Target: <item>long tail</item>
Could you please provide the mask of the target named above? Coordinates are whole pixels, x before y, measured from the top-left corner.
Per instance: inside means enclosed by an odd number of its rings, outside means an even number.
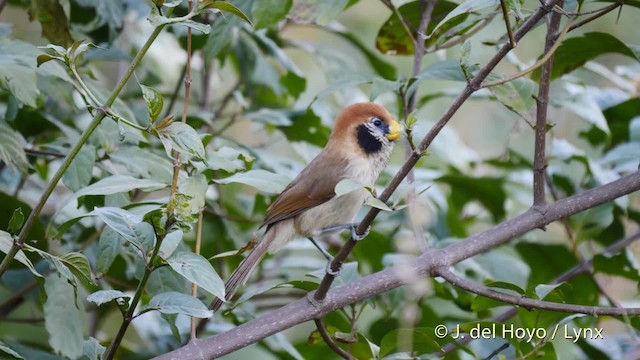
[[[240,286],[243,285],[255,267],[267,252],[276,232],[277,231],[267,231],[260,242],[238,266],[234,272],[231,275],[225,284],[225,295],[226,301],[231,300]],[[215,312],[222,306],[223,301],[217,298],[210,304],[209,309]]]

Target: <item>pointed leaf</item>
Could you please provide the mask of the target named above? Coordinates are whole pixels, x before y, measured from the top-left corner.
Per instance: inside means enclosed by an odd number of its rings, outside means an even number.
[[[84,342],[83,330],[85,326],[83,319],[83,314],[76,304],[76,300],[73,289],[66,280],[53,273],[45,279],[44,286],[48,300],[44,304],[43,311],[45,318],[45,327],[49,335],[49,343],[53,350],[69,358],[75,359],[81,356]]]
[[[198,12],[208,9],[216,9],[234,14],[235,15],[252,26],[254,25],[251,21],[241,10],[231,3],[218,0],[204,0],[199,3],[198,8]]]
[[[190,281],[196,284],[206,291],[221,299],[225,299],[225,294],[224,283],[209,262],[203,257],[191,252],[180,252],[172,256],[166,260],[172,269]]]
[[[0,230],[0,252],[4,253],[8,253],[13,245],[13,241],[12,235],[4,231]],[[25,265],[35,276],[42,277],[42,275],[37,272],[35,268],[31,262],[26,256],[22,250],[19,250],[14,259]]]
[[[85,255],[78,252],[71,252],[60,257],[60,260],[65,264],[78,280],[80,280],[85,286],[90,287],[96,286],[93,280],[90,266],[89,261]]]
[[[124,299],[130,299],[130,296],[120,291],[116,290],[100,290],[91,294],[87,297],[87,301],[92,302],[99,306],[117,299],[123,298]]]
[[[292,181],[287,177],[283,175],[277,174],[263,170],[258,169],[241,173],[237,173],[229,177],[222,179],[213,179],[214,182],[221,184],[240,183],[252,186],[262,191],[272,193],[279,193],[283,191],[285,187]]]
[[[162,95],[158,91],[153,88],[140,84],[141,91],[146,104],[149,115],[152,123],[155,121],[160,114],[163,108],[164,101]]]
[[[149,301],[148,308],[157,310],[164,314],[183,314],[189,316],[200,318],[208,318],[213,316],[213,311],[209,310],[205,304],[195,297],[177,292],[165,292],[156,295]]]
[[[168,156],[171,157],[171,151],[174,150],[183,154],[196,157],[200,159],[205,159],[206,156],[202,142],[196,131],[189,125],[179,122],[174,122],[166,127],[158,130],[158,134],[164,146]]]

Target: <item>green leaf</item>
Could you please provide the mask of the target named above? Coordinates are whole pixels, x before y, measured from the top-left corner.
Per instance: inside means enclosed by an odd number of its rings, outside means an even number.
[[[123,209],[114,207],[104,207],[100,208],[96,208],[91,212],[88,215],[98,216],[103,222],[127,240],[140,244],[137,241],[137,236],[134,229],[136,225],[142,222],[142,218]]]
[[[289,141],[305,141],[320,147],[326,146],[330,133],[330,129],[323,124],[321,118],[315,114],[310,107],[303,111],[291,112],[290,117],[293,125],[278,127],[285,135]]]
[[[95,208],[89,215],[98,216],[104,223],[115,231],[125,239],[135,245],[137,248],[146,253],[152,249],[155,243],[155,233],[151,224],[142,221],[142,218],[123,209],[112,207],[104,207],[100,208]]]
[[[110,195],[129,191],[138,189],[142,191],[147,191],[158,190],[167,187],[167,184],[148,179],[139,179],[123,175],[115,175],[101,179],[94,183],[75,193],[71,198],[64,202],[63,206],[76,199],[82,196],[89,195]]]
[[[552,71],[551,78],[555,79],[565,74],[569,73],[585,64],[586,62],[604,54],[611,53],[617,53],[631,58],[637,61],[640,60],[635,52],[624,43],[609,33],[591,32],[578,37],[570,38],[563,41],[554,54],[553,66]],[[533,79],[538,80],[540,75],[540,70],[536,70],[531,75]]]
[[[19,359],[23,359],[25,358],[13,350],[2,341],[0,339],[0,351],[4,352],[4,353],[9,355],[15,358]]]
[[[485,177],[471,177],[460,174],[451,174],[436,179],[437,181],[449,184],[451,187],[451,202],[456,207],[448,210],[454,213],[454,216],[459,216],[459,212],[467,202],[477,200],[492,214],[494,221],[498,221],[504,217],[506,213],[504,207],[507,196],[503,186],[504,180],[499,178]]]
[[[252,16],[255,22],[254,27],[257,29],[273,26],[285,18],[292,5],[292,0],[263,0],[254,2],[252,10]]]
[[[182,314],[198,318],[209,318],[213,315],[213,311],[209,310],[205,304],[195,297],[177,292],[165,292],[156,295],[150,300],[147,309],[152,309],[157,310],[164,314]]]
[[[494,8],[500,5],[500,0],[466,0],[446,15],[446,17],[439,22],[432,31],[432,33],[436,32],[440,28],[453,21],[457,19],[456,18],[465,16],[470,13],[474,13],[487,8]]]
[[[174,252],[179,245],[182,240],[183,234],[182,230],[179,229],[174,231],[167,233],[160,246],[159,253],[161,257],[166,258],[170,257]]]
[[[337,17],[347,4],[348,0],[326,0],[322,1],[310,0],[295,0],[292,8],[289,14],[290,19],[296,23],[303,24],[307,24],[316,23],[322,25],[327,25]]]
[[[91,294],[87,297],[87,301],[92,302],[99,306],[117,299],[130,299],[131,296],[117,290],[100,290]]]
[[[379,199],[374,197],[368,197],[365,202],[366,205],[385,211],[393,211],[389,206]]]
[[[50,42],[64,46],[70,46],[73,42],[69,27],[69,21],[63,7],[59,1],[39,0],[34,0],[31,10],[31,16],[39,21],[42,29],[42,35],[50,41]]]
[[[113,161],[125,166],[128,171],[133,175],[139,176],[143,178],[156,180],[167,184],[171,184],[173,169],[172,162],[163,155],[159,155],[146,148],[132,147],[121,147],[116,151],[109,154],[109,158]]]
[[[181,153],[184,155],[192,156],[201,159],[205,159],[206,154],[201,140],[196,131],[190,126],[181,122],[173,122],[168,126],[158,130],[158,134],[165,148],[167,155],[172,159],[171,152],[173,150]]]
[[[180,183],[179,188],[179,192],[186,195],[190,197],[189,203],[191,214],[197,214],[205,205],[205,196],[208,186],[206,177],[202,174],[196,174],[184,180]]]
[[[39,67],[43,64],[47,62],[52,60],[56,60],[60,61],[64,63],[65,61],[64,57],[50,55],[48,54],[42,54],[37,56],[37,67]]]
[[[75,292],[66,280],[54,274],[46,277],[44,283],[47,299],[44,304],[43,311],[45,319],[45,327],[49,335],[49,343],[54,351],[72,359],[80,357],[82,353],[84,339],[83,332],[85,325],[82,312],[76,304]]]
[[[270,172],[260,169],[256,169],[241,173],[237,173],[224,179],[213,179],[214,182],[221,184],[240,183],[254,187],[262,191],[270,193],[281,193],[291,181],[287,176]]]
[[[25,244],[24,250],[37,253],[40,256],[52,266],[56,270],[58,274],[62,275],[74,288],[74,292],[77,292],[77,286],[74,275],[71,271],[60,259],[60,258],[49,253],[33,247],[29,245]]]
[[[485,282],[485,286],[495,288],[510,290],[520,295],[524,295],[526,293],[523,289],[516,285],[511,283],[500,281],[487,281],[489,282]]]
[[[342,180],[337,183],[334,190],[336,197],[339,196],[355,191],[359,189],[363,189],[366,187],[365,186],[353,180],[347,178]]]
[[[387,55],[411,55],[414,51],[413,41],[407,32],[407,30],[394,11],[380,29],[376,38],[376,46],[379,51]],[[454,26],[466,20],[464,15],[456,19],[447,25],[442,27],[442,31],[434,32],[434,28],[439,21],[445,18],[458,4],[448,1],[442,0],[437,2],[432,12],[431,21],[425,32],[430,35],[425,40],[425,45],[428,47],[433,44],[443,35]],[[421,13],[419,1],[411,1],[402,5],[397,9],[399,13],[406,22],[414,38],[418,37],[417,30],[419,26]]]
[[[102,273],[107,272],[124,244],[124,240],[116,231],[109,227],[106,227],[101,234],[98,242],[98,246],[96,258],[96,271]]]
[[[178,252],[166,260],[172,269],[190,281],[196,284],[206,291],[223,300],[225,299],[225,292],[224,283],[209,262],[203,257],[191,252]]]
[[[540,284],[535,287],[535,291],[536,295],[539,299],[544,299],[546,296],[557,288],[563,285],[563,283],[558,283],[556,284]]]
[[[28,164],[25,152],[20,141],[21,136],[10,127],[5,121],[0,119],[0,161],[7,165],[12,169],[19,169],[25,172],[28,168]],[[2,56],[0,52],[0,57]]]
[[[230,173],[245,169],[245,163],[254,161],[254,158],[249,155],[232,148],[225,146],[215,151],[208,152],[207,157],[207,161],[211,170],[223,170]]]
[[[0,88],[4,88],[8,90],[22,103],[32,107],[36,107],[36,100],[39,94],[36,82],[36,65],[34,53],[39,51],[33,45],[23,42],[15,41],[0,42]]]
[[[14,240],[11,235],[7,232],[0,230],[0,252],[4,253],[8,253],[13,245]],[[35,268],[31,262],[26,256],[22,250],[19,250],[14,259],[20,262],[26,266],[34,275],[38,277],[42,277],[42,275],[37,272]]]
[[[253,24],[249,18],[238,8],[234,5],[230,3],[218,0],[204,0],[199,3],[198,8],[198,12],[208,9],[216,9],[234,14],[236,16],[249,24],[253,26]]]
[[[106,347],[102,346],[95,338],[91,337],[85,341],[83,345],[83,356],[91,360],[102,360],[102,354],[106,351]]]
[[[96,158],[96,148],[87,144],[82,147],[80,151],[64,173],[62,179],[63,183],[73,191],[77,191],[89,185],[92,178],[94,165]]]
[[[490,87],[489,90],[491,91],[498,101],[510,110],[518,114],[527,114],[535,103],[534,97],[537,91],[537,86],[535,82],[528,78],[522,77],[500,85]],[[491,74],[487,78],[487,80],[497,79],[502,77]]]
[[[638,270],[633,264],[637,261],[634,254],[630,254],[627,250],[616,255],[608,255],[600,254],[595,256],[593,260],[593,268],[596,273],[604,273],[623,277],[631,280],[637,283],[640,279],[640,276]]]
[[[158,91],[153,88],[140,84],[139,84],[144,99],[146,104],[148,113],[150,117],[151,123],[154,123],[161,112],[163,108],[164,102],[162,95]]]
[[[339,36],[348,41],[360,51],[367,59],[371,65],[378,75],[387,80],[397,80],[397,71],[395,67],[389,63],[381,59],[373,52],[366,47],[357,37],[350,33],[345,31],[338,31],[334,30],[333,34]]]
[[[24,222],[24,215],[22,211],[22,208],[16,208],[13,213],[10,219],[7,227],[7,231],[11,234],[16,235],[20,230],[21,229]]]
[[[90,287],[96,286],[92,278],[91,269],[89,261],[85,255],[78,252],[71,252],[64,255],[59,258],[61,262],[63,262],[74,275],[78,279],[87,287],[92,288]]]

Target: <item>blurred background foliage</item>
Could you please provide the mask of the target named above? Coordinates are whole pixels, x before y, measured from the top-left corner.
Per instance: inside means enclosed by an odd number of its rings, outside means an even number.
[[[151,130],[150,122],[183,112],[186,26],[172,24],[156,40],[111,110],[126,121],[114,121],[106,117],[62,177],[27,241],[34,250],[26,253],[29,260],[13,263],[0,280],[0,352],[2,357],[27,359],[96,358],[109,345],[121,323],[121,309],[134,294],[157,236],[149,226],[160,209],[166,209],[172,176],[171,148],[183,153],[186,163],[180,174],[182,216],[164,239],[160,259],[169,264],[152,272],[141,300],[143,306],[154,305],[162,311],[149,311],[133,321],[118,351],[118,359],[145,359],[180,346],[189,334],[189,317],[217,294],[224,280],[242,259],[234,253],[260,234],[255,235],[270,201],[325,145],[334,118],[341,108],[356,101],[374,100],[384,105],[409,127],[418,142],[466,84],[463,68],[472,71],[486,62],[507,39],[499,3],[487,0],[438,1],[427,33],[424,68],[415,76],[412,73],[414,43],[397,15],[415,30],[421,16],[418,1],[334,0],[231,0],[252,24],[227,11],[206,11],[195,17],[188,129],[154,122],[154,131],[139,130],[127,123]],[[74,65],[87,87],[103,103],[153,29],[148,19],[152,2],[125,0],[0,0],[0,251],[7,252],[16,231],[9,224],[16,208],[26,216],[40,197],[49,178],[92,119],[81,94],[86,94],[64,62],[38,57],[77,49]],[[415,169],[413,183],[404,183],[389,203],[394,210],[379,215],[367,239],[357,247],[338,284],[403,262],[420,252],[413,228],[438,248],[490,227],[527,209],[532,202],[532,167],[538,72],[476,93],[453,118]],[[640,38],[636,29],[640,4],[635,0],[569,33],[556,52],[550,103],[547,153],[550,200],[562,198],[619,178],[637,169],[640,156]],[[629,246],[617,254],[600,254],[605,247],[636,232],[640,220],[637,195],[623,198],[535,231],[490,252],[461,262],[455,270],[471,280],[568,304],[637,306],[638,246]],[[356,358],[414,358],[439,351],[450,340],[434,337],[433,327],[487,325],[505,306],[452,287],[439,279],[426,279],[332,313],[324,320],[336,341]],[[484,358],[507,341],[504,355],[545,358],[635,358],[640,350],[637,320],[519,310],[509,321],[519,327],[605,327],[605,340],[572,342],[563,338],[534,345],[522,339],[479,339],[449,354],[452,358]],[[317,286],[326,262],[306,239],[294,242],[285,251],[265,259],[231,310],[215,314],[202,334],[211,336],[300,297]],[[302,324],[226,358],[337,359],[311,324]],[[535,64],[544,47],[545,26],[538,26],[498,65],[493,78],[500,78]],[[158,305],[168,291],[190,294],[190,279],[206,289],[172,313]],[[549,293],[537,291],[577,263],[596,256],[592,271],[552,287]],[[535,0],[507,1],[513,24],[519,24],[541,5]],[[405,158],[406,143],[397,145],[391,164],[379,179],[380,191]],[[565,12],[599,10],[611,1],[564,1]],[[203,211],[202,257],[194,258],[196,216]],[[403,113],[407,93],[417,92],[417,112]],[[167,1],[176,16],[187,14],[186,1]],[[325,244],[333,252],[343,243],[341,236],[327,238]],[[405,206],[412,188],[419,192],[411,211]],[[194,266],[195,275],[181,272],[178,263]],[[204,257],[214,268],[209,271],[197,266]]]

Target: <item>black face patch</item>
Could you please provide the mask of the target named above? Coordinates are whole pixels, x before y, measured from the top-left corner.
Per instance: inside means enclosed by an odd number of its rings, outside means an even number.
[[[377,152],[381,150],[383,145],[380,140],[375,137],[367,127],[363,123],[357,127],[357,137],[359,146],[361,147],[366,154],[369,154]]]

